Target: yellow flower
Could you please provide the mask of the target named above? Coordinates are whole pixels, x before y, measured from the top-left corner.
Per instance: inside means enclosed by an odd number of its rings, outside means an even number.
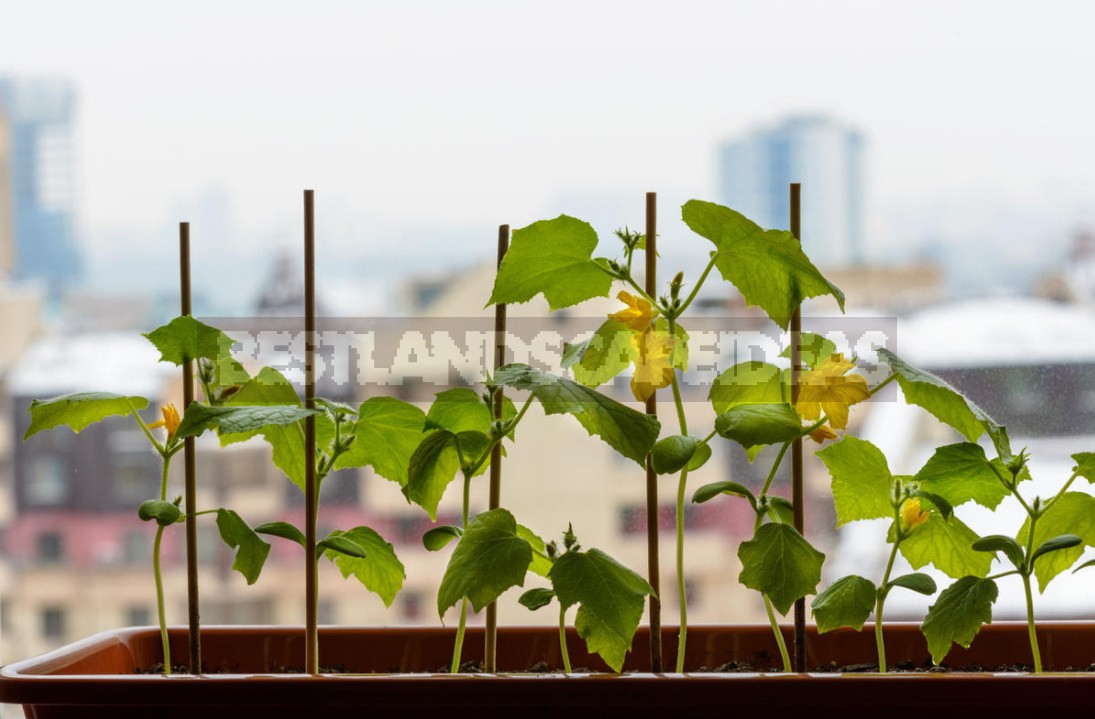
[[[929,512],[922,511],[919,498],[913,497],[905,501],[901,507],[900,520],[902,531],[907,532],[917,526],[924,523],[929,517]]]
[[[632,295],[625,291],[619,291],[617,298],[629,306],[617,312],[609,315],[610,319],[625,325],[638,332],[645,332],[650,326],[654,317],[654,310],[651,304],[645,299]]]
[[[823,411],[828,418],[830,426],[834,429],[846,429],[850,405],[863,401],[869,397],[867,381],[863,376],[845,374],[856,366],[845,360],[842,354],[837,353],[831,356],[815,369],[807,373],[800,379],[798,399],[796,409],[801,416],[809,420],[817,420]]]
[[[819,444],[823,444],[825,441],[839,438],[838,433],[826,425],[822,425],[810,433],[810,437]]]
[[[638,401],[645,401],[651,397],[656,389],[667,387],[671,384],[674,371],[672,360],[675,340],[669,333],[649,329],[641,334],[633,334],[632,341],[638,354],[635,363],[635,369],[631,382],[631,390]]]
[[[170,404],[160,406],[162,417],[163,418],[147,426],[151,429],[162,427],[167,428],[167,437],[168,441],[173,439],[181,420],[178,412],[175,406]]]

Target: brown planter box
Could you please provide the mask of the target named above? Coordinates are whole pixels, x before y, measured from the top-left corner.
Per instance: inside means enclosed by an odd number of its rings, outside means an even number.
[[[708,673],[653,675],[645,672],[649,635],[641,628],[624,674],[542,675],[520,673],[537,662],[559,663],[556,628],[510,628],[499,631],[498,652],[500,675],[429,674],[449,663],[454,633],[452,629],[412,628],[378,629],[322,628],[321,659],[327,667],[341,665],[349,673],[312,676],[270,674],[280,668],[303,666],[304,630],[293,627],[210,627],[203,630],[203,651],[207,669],[222,672],[200,676],[134,675],[134,669],[160,661],[159,634],[154,628],[125,629],[99,634],[40,657],[12,664],[0,670],[0,702],[23,704],[29,717],[251,717],[417,716],[472,717],[535,717],[698,716],[698,711],[740,716],[755,710],[768,716],[849,717],[848,711],[885,711],[885,717],[991,716],[994,710],[1009,716],[1022,709],[1083,708],[1088,716],[1095,705],[1095,673],[1032,675],[952,672],[945,674],[748,674]],[[691,671],[732,661],[772,662],[775,649],[768,626],[690,627],[686,667]],[[947,659],[953,666],[975,664],[987,667],[1030,661],[1025,624],[1000,623],[985,627],[969,650],[955,649]],[[1045,666],[1051,672],[1095,663],[1095,623],[1045,623],[1038,630]],[[874,662],[873,632],[834,631],[819,637],[811,631],[807,645],[808,667]],[[925,643],[915,624],[887,626],[887,651],[892,666],[906,660],[922,665],[928,657]],[[584,651],[584,643],[573,633],[567,638],[573,665],[599,671],[605,666]],[[464,658],[482,658],[482,628],[468,628]],[[186,656],[186,629],[172,629],[174,656]],[[676,631],[668,627],[664,634],[665,656],[675,657]]]

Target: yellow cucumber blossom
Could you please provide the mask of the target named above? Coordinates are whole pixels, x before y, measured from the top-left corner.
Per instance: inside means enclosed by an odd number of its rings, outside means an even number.
[[[613,320],[622,324],[637,332],[645,332],[651,325],[654,319],[654,309],[648,301],[621,290],[616,297],[628,306],[624,309],[609,315],[609,319]]]
[[[167,439],[169,442],[173,439],[181,420],[177,409],[174,405],[169,403],[160,407],[162,419],[148,425],[148,429],[153,429],[163,427],[167,430]]]
[[[671,363],[676,339],[667,332],[647,329],[644,333],[633,335],[632,342],[638,354],[631,382],[631,389],[637,400],[644,402],[652,396],[655,390],[669,386],[672,382],[674,369]]]
[[[834,429],[846,429],[850,405],[866,400],[869,396],[866,377],[846,374],[855,367],[854,363],[845,360],[842,354],[838,353],[832,355],[816,368],[804,374],[800,379],[798,398],[796,409],[801,416],[808,420],[816,420],[824,413],[829,420],[829,425]]]
[[[929,517],[929,513],[922,510],[919,498],[915,497],[906,500],[902,505],[900,513],[900,524],[903,532],[907,532],[916,527],[924,523]]]

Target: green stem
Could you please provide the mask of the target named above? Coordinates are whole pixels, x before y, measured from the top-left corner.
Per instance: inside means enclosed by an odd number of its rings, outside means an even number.
[[[460,614],[452,660],[451,673],[456,675],[459,671],[466,624],[468,601],[466,596],[462,600]],[[474,470],[466,470],[464,474],[462,508],[462,526],[466,529],[469,522],[470,508],[470,486]]]
[[[1043,672],[1041,657],[1036,634],[1033,603],[1030,576],[1026,573],[1021,574],[1023,580],[1027,613],[1028,635],[1033,657],[1034,671],[1037,674]]]
[[[161,482],[160,489],[160,501],[166,501],[167,497],[167,491],[170,461],[170,457],[165,457],[162,464]]]
[[[868,396],[872,397],[883,388],[890,383],[895,380],[897,374],[891,374],[884,380],[873,388],[868,391]]]
[[[1028,635],[1032,652],[1035,673],[1042,673],[1042,666],[1040,652],[1037,640],[1034,616],[1033,600],[1030,577],[1034,569],[1034,563],[1032,557],[1036,523],[1040,515],[1029,510],[1030,523],[1028,530],[1025,555],[1026,559],[1025,565],[1020,572],[1024,586],[1027,615]],[[1017,497],[1018,492],[1013,492]]]
[[[679,673],[683,672],[687,634],[687,611],[686,590],[684,572],[684,511],[688,470],[687,466],[681,470],[676,502],[676,555],[678,596],[680,611],[680,621],[676,670]]]
[[[762,487],[758,500],[766,496],[789,447],[791,446],[792,442],[784,442]],[[755,528],[759,528],[760,517],[758,516],[757,526]]]
[[[895,509],[895,541],[877,594],[875,610],[875,637],[880,673],[887,673],[887,667],[883,631],[883,612],[885,599],[888,592],[887,587],[896,557],[899,545],[902,539],[900,525],[899,511]]]
[[[1073,473],[1069,480],[1066,482],[1056,495],[1042,505],[1041,510],[1042,514],[1064,494],[1079,475],[1077,473]]]
[[[715,264],[718,253],[712,253],[712,257],[702,273],[693,289],[680,307],[676,310],[676,317],[684,313],[693,301],[710,273]]]
[[[453,656],[450,673],[458,675],[461,663],[462,646],[464,639],[467,614],[468,600],[465,596],[462,600]]]
[[[564,673],[568,674],[572,673],[572,671],[566,639],[565,614],[565,608],[560,605],[559,620],[559,633],[560,651],[564,669]]]
[[[165,604],[160,557],[162,539],[164,527],[158,525],[155,537],[153,549],[153,565],[157,599],[158,619],[162,645],[163,655],[164,675],[171,675],[171,659],[165,612]]]
[[[153,446],[162,457],[165,452],[163,445],[154,437],[146,424],[139,415],[135,407],[129,402],[132,414],[139,427]]]
[[[768,618],[774,634],[783,664],[783,671],[790,674],[793,670],[788,651],[771,602],[767,595],[762,595],[764,602]]]

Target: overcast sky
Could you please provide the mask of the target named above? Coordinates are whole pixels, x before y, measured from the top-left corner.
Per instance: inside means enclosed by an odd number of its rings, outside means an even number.
[[[323,202],[396,222],[466,225],[537,220],[567,192],[657,189],[673,199],[715,193],[714,151],[720,141],[789,112],[823,110],[864,129],[870,140],[870,193],[875,205],[913,204],[987,194],[1022,205],[1037,205],[1054,195],[1076,211],[1095,187],[1095,118],[1091,72],[1095,65],[1095,2],[970,1],[612,2],[238,2],[194,0],[171,4],[141,0],[6,0],[0,8],[0,74],[71,76],[80,88],[79,144],[82,224],[100,239],[104,229],[163,223],[181,203],[214,185],[225,189],[240,226],[263,227],[298,212],[300,188],[315,187]]]

